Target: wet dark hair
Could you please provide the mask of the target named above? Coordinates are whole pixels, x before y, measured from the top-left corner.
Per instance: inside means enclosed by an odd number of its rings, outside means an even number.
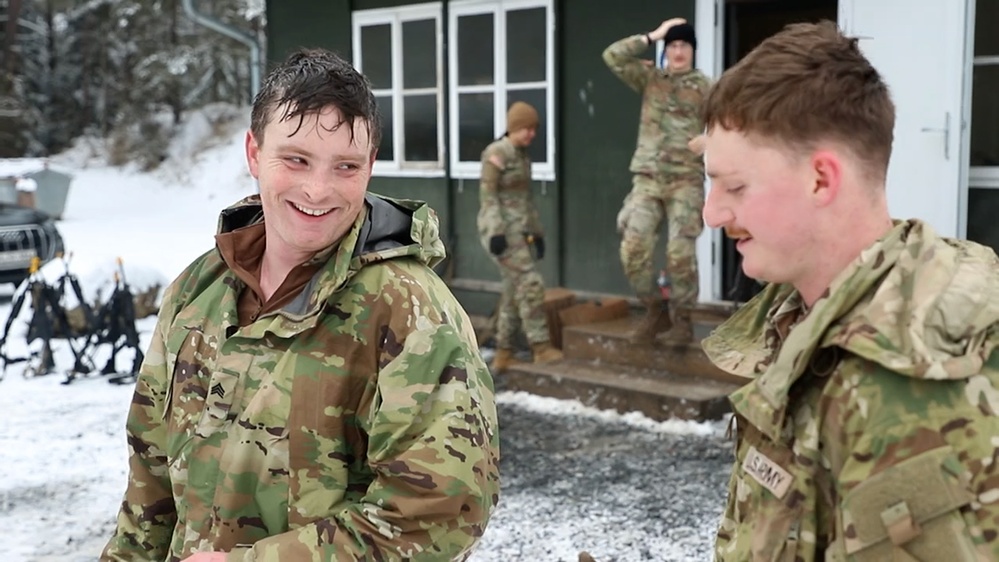
[[[273,120],[276,109],[282,108],[281,121],[298,118],[298,125],[292,134],[297,133],[307,116],[317,115],[323,110],[331,106],[338,109],[344,119],[338,126],[345,124],[349,127],[353,142],[355,119],[361,118],[366,126],[373,151],[379,146],[381,138],[381,121],[369,81],[348,62],[332,52],[322,49],[300,49],[271,71],[254,100],[251,113],[251,130],[258,143],[263,143],[264,127]]]

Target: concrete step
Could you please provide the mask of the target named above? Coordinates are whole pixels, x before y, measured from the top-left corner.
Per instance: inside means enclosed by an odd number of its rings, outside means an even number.
[[[715,325],[695,323],[695,342],[680,346],[667,346],[657,343],[653,345],[632,344],[627,337],[639,323],[639,315],[626,318],[606,322],[566,327],[563,332],[563,351],[567,359],[592,362],[609,366],[617,365],[668,372],[698,380],[707,379],[742,385],[748,381],[744,378],[724,372],[713,365],[701,349],[699,342]]]
[[[587,405],[602,409],[611,409],[623,413],[638,411],[655,420],[674,418],[694,420],[718,419],[730,410],[727,395],[739,387],[735,384],[711,379],[699,379],[672,374],[664,371],[625,366],[600,364],[581,360],[565,360],[558,362],[538,365],[531,363],[515,363],[505,372],[496,376],[497,389],[516,390],[562,399],[576,399]]]
[[[704,326],[708,331],[726,320],[736,311],[737,307],[735,303],[727,301],[720,301],[718,302],[702,302],[697,304],[692,311],[692,318],[695,323]]]

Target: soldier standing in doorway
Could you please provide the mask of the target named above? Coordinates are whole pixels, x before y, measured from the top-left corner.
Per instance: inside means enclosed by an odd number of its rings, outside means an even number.
[[[562,358],[562,353],[552,346],[543,307],[544,281],[536,266],[545,254],[544,234],[531,191],[531,164],[527,149],[535,136],[539,120],[537,111],[529,104],[518,101],[511,105],[507,114],[507,133],[483,150],[480,186],[480,208],[477,219],[478,229],[482,243],[498,266],[502,277],[503,290],[500,300],[496,334],[497,350],[492,366],[495,373],[506,371],[513,359],[513,342],[519,321],[532,348],[534,363],[552,362]]]
[[[630,166],[634,184],[617,218],[617,229],[622,236],[620,255],[624,271],[633,289],[646,308],[646,313],[630,339],[634,343],[652,343],[661,331],[663,344],[684,344],[692,341],[691,310],[698,300],[698,281],[695,241],[704,228],[701,215],[704,202],[703,179],[703,143],[701,109],[710,85],[706,76],[692,67],[696,41],[693,27],[680,17],[665,21],[651,33],[627,37],[614,43],[603,52],[604,61],[619,78],[642,95],[641,117],[636,148]],[[660,287],[655,287],[652,258],[664,217],[669,225],[665,275],[660,276]],[[638,57],[659,39],[665,42],[661,69]],[[660,290],[668,283],[670,294]]]

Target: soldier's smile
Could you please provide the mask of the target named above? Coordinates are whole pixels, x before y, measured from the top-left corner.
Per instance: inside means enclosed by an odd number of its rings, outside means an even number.
[[[302,214],[311,217],[316,217],[316,218],[324,216],[334,210],[332,207],[323,209],[307,207],[291,201],[290,205]]]

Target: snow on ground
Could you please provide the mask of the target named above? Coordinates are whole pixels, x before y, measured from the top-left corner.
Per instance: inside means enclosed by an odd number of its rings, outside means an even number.
[[[520,393],[499,394],[503,485],[501,501],[472,562],[575,561],[579,550],[588,550],[601,562],[708,560],[731,458],[721,423],[655,422],[636,414],[622,415],[594,410],[577,402],[548,399]],[[103,377],[85,378],[64,386],[60,374],[25,379],[23,363],[10,366],[0,384],[0,560],[6,562],[95,561],[111,530],[126,478],[125,418],[132,387],[109,384]],[[219,209],[257,189],[245,168],[242,146],[248,111],[217,105],[192,116],[171,149],[171,158],[157,172],[145,173],[103,165],[101,142],[91,139],[51,161],[74,175],[65,217],[58,225],[71,255],[69,267],[83,282],[89,298],[107,289],[118,258],[122,258],[129,283],[139,288],[172,280],[192,260],[211,247]],[[8,354],[23,355],[28,349],[16,332],[7,345]],[[0,289],[0,320],[10,316],[10,289]],[[156,319],[150,316],[138,323],[144,349]],[[57,368],[72,365],[70,351],[64,346],[56,349]],[[66,266],[59,262],[46,267],[46,276],[60,275]]]

